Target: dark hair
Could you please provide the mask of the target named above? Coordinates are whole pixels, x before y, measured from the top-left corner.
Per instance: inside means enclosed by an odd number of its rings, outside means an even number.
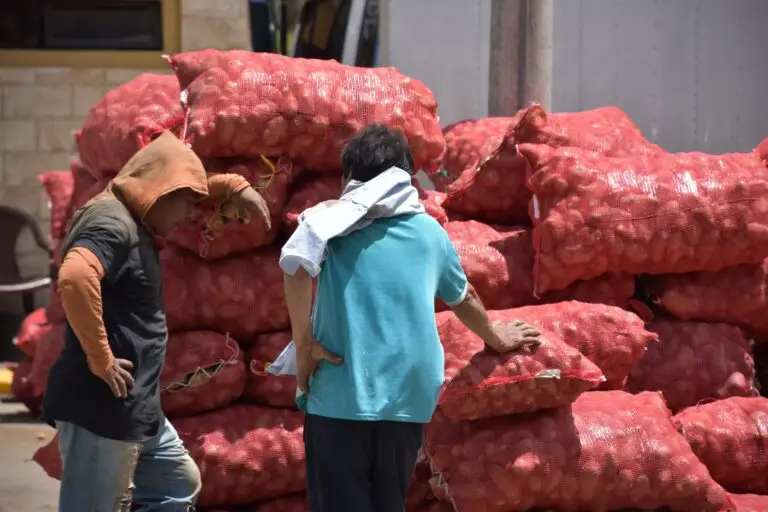
[[[413,175],[413,157],[405,137],[402,132],[390,129],[382,124],[374,124],[366,127],[354,138],[347,143],[342,152],[343,175],[345,179],[352,179],[362,182],[367,182],[392,167],[397,167]]]

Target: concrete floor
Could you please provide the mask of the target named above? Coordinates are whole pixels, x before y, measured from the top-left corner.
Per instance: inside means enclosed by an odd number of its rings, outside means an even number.
[[[31,458],[37,448],[49,442],[55,433],[53,429],[31,417],[23,404],[5,403],[0,400],[0,512],[40,512],[57,511],[58,481],[50,478],[44,472]]]

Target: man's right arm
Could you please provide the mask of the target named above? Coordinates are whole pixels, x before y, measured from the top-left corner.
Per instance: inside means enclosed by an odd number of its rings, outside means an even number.
[[[461,265],[459,257],[449,238],[445,235],[445,264],[439,281],[438,292],[438,297],[448,305],[457,317],[466,327],[483,340],[487,346],[499,352],[506,352],[526,345],[539,343],[536,338],[539,334],[536,329],[521,322],[506,327],[500,332],[490,321],[481,299],[475,289],[468,281]]]

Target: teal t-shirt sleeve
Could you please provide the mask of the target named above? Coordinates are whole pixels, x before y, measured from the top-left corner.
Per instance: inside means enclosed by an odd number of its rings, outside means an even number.
[[[446,234],[444,234],[444,254],[442,270],[438,280],[437,298],[441,300],[450,307],[460,304],[466,297],[468,289],[468,281],[465,273],[461,265],[460,259],[452,243]]]

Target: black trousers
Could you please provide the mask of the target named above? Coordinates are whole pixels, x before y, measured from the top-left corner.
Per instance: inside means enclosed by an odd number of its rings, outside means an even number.
[[[341,420],[307,414],[305,421],[304,436],[306,450],[307,482],[310,512],[402,512],[423,437],[423,424],[383,421],[363,421]]]

